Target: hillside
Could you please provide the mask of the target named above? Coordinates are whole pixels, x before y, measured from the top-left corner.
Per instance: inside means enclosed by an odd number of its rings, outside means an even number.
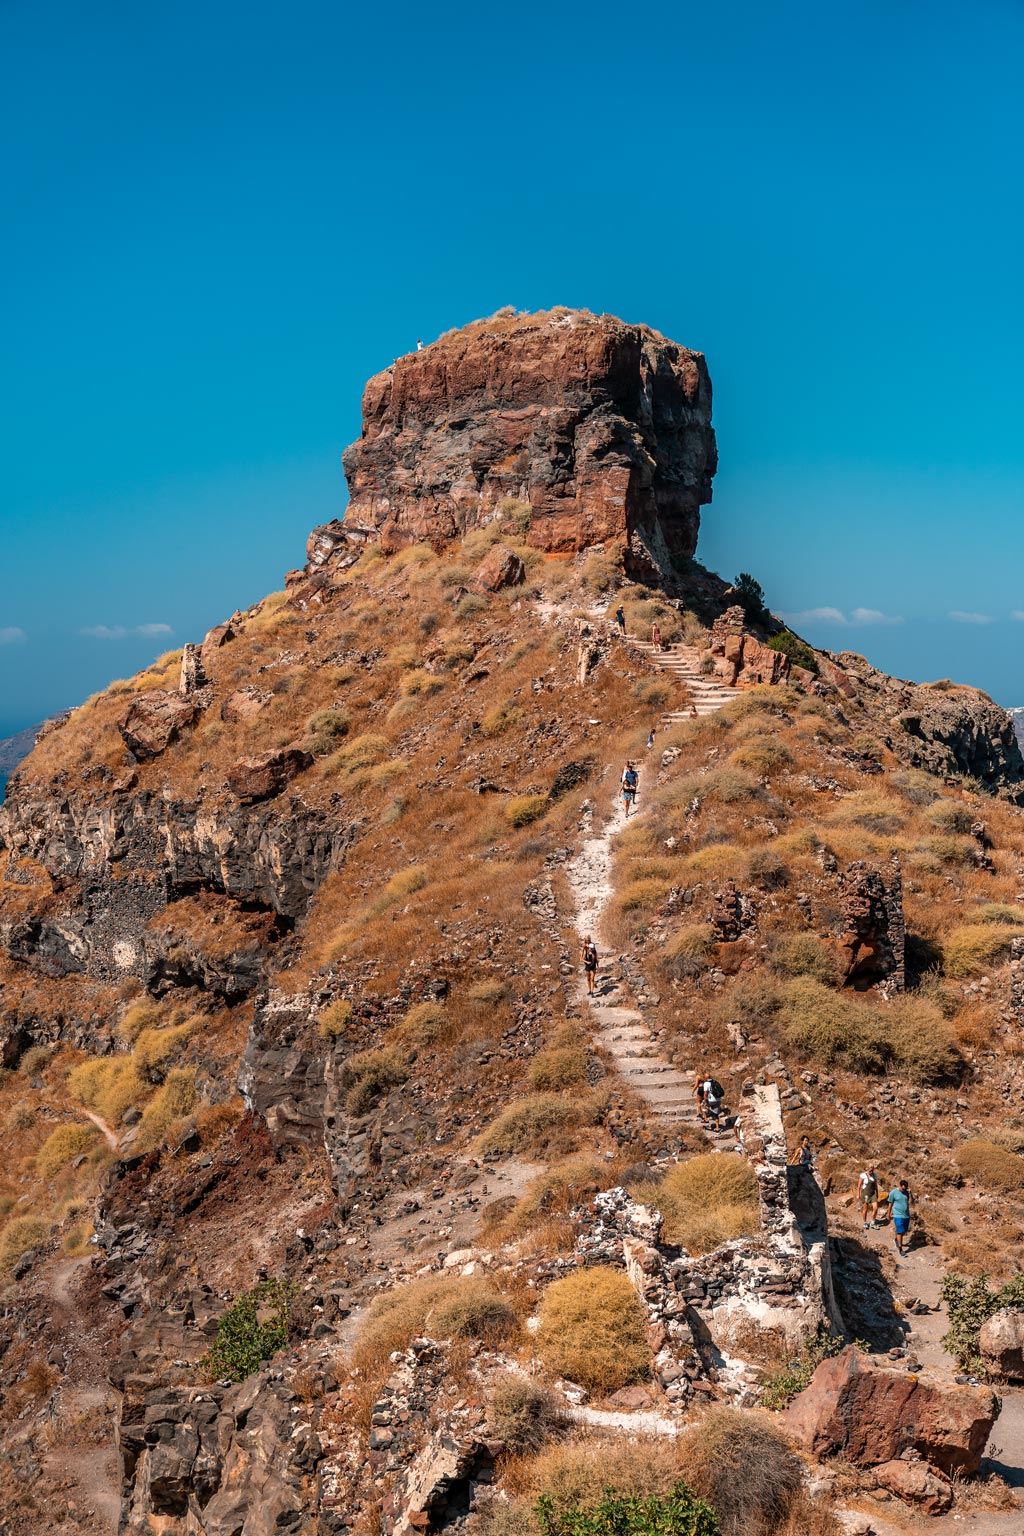
[[[41,726],[33,726],[0,741],[0,799],[2,799],[7,779],[32,749]]]
[[[980,1532],[1019,1529],[1013,1493],[981,1456],[996,1409],[975,1336],[957,1360],[942,1349],[939,1286],[946,1272],[1013,1283],[1024,1233],[1024,765],[1009,716],[974,688],[893,680],[856,655],[819,653],[694,559],[716,460],[705,359],[640,326],[564,310],[480,322],[398,362],[366,386],[363,437],[345,454],[352,501],[345,519],[316,529],[284,588],[50,726],[12,779],[0,815],[0,1269],[0,1421],[3,1530],[209,1536],[468,1529],[494,1536],[533,1536],[539,1495],[585,1504],[598,1484],[661,1499],[683,1471],[727,1532],[837,1533],[835,1506],[920,1525],[923,1501],[981,1513]],[[781,1411],[842,1336],[865,1346],[820,1371],[873,1372],[873,1446],[829,1442],[811,1407]],[[888,1229],[864,1231],[852,1190],[873,1158],[885,1187],[906,1176],[914,1191],[916,1248],[897,1259]],[[697,1070],[721,1080],[727,1110],[721,1135],[701,1123],[691,1088]],[[1012,1473],[1024,1414],[1011,1386],[996,1435]],[[765,1470],[745,1506],[715,1470],[730,1459]],[[639,764],[640,798],[627,821],[617,789],[625,760]],[[594,1002],[585,995],[578,952],[589,931],[599,948]],[[816,1183],[782,1166],[805,1133],[816,1157]]]

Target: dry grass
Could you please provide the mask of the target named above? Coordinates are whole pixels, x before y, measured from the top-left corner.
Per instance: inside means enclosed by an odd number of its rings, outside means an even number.
[[[773,969],[786,976],[795,977],[809,977],[824,985],[836,987],[840,980],[840,964],[835,950],[824,940],[812,933],[800,932],[780,936],[772,949],[771,962]]]
[[[545,1384],[517,1373],[510,1372],[494,1380],[488,1394],[488,1419],[496,1436],[503,1443],[506,1455],[536,1454],[546,1442],[564,1432],[567,1422],[563,1400]]]
[[[624,1271],[599,1266],[579,1271],[551,1284],[543,1294],[534,1346],[547,1370],[575,1381],[594,1394],[605,1394],[650,1376],[650,1352],[647,1344],[645,1311]]]
[[[385,1367],[392,1352],[406,1349],[413,1338],[424,1335],[440,1338],[476,1338],[495,1346],[511,1341],[519,1331],[514,1308],[489,1279],[430,1275],[401,1284],[373,1298],[352,1357],[361,1371],[376,1373]]]
[[[345,1097],[345,1109],[353,1116],[364,1116],[390,1088],[400,1086],[408,1079],[409,1071],[408,1056],[394,1047],[383,1047],[356,1053],[345,1062],[340,1075],[340,1085]]]
[[[1015,1193],[1024,1188],[1024,1159],[1003,1145],[980,1138],[966,1141],[956,1151],[956,1161],[961,1172],[978,1185],[1005,1193]]]
[[[705,964],[715,947],[714,933],[709,923],[685,924],[674,930],[662,949],[663,962],[670,976],[681,978],[699,975],[705,968]]]
[[[554,1165],[535,1178],[507,1215],[503,1215],[500,1226],[505,1235],[519,1235],[543,1223],[564,1220],[566,1233],[569,1229],[567,1219],[571,1211],[608,1182],[613,1175],[607,1164],[595,1158],[582,1155]]]
[[[503,813],[505,818],[513,827],[520,828],[531,824],[543,816],[550,803],[546,796],[538,795],[522,795],[510,799],[504,804]]]
[[[750,1164],[738,1156],[710,1153],[695,1156],[675,1165],[658,1185],[640,1185],[635,1192],[636,1198],[659,1207],[664,1218],[663,1239],[694,1254],[706,1253],[734,1238],[755,1233],[760,1228],[756,1180]]]
[[[98,1132],[92,1124],[66,1124],[55,1128],[36,1155],[35,1164],[37,1173],[44,1178],[51,1178],[72,1159],[85,1152],[95,1143]]]
[[[943,967],[947,975],[960,979],[980,975],[1008,957],[1012,939],[1016,936],[1009,928],[989,922],[959,925],[942,934],[940,942],[943,956]],[[1024,933],[1024,926],[1017,931]]]
[[[915,1081],[935,1084],[953,1079],[962,1066],[953,1031],[939,1008],[927,999],[907,994],[891,1003],[838,992],[805,975],[786,983],[782,989],[782,1008],[786,1036],[790,1043],[823,1065],[843,1065],[859,1073],[876,1074],[889,1070],[901,1073]]]
[[[163,1143],[174,1127],[197,1107],[198,1097],[194,1070],[187,1068],[174,1068],[168,1072],[165,1081],[143,1111],[136,1148],[140,1152],[150,1151]]]
[[[323,1010],[318,1017],[317,1024],[318,1031],[323,1038],[333,1040],[344,1034],[353,1016],[353,1007],[348,999],[336,999]]]
[[[685,1432],[678,1451],[689,1484],[716,1509],[723,1536],[780,1536],[799,1507],[806,1512],[802,1497],[803,1467],[783,1436],[765,1416],[757,1412],[724,1408],[714,1409]],[[800,1536],[808,1536],[815,1526],[800,1524]],[[835,1525],[818,1526],[818,1530],[839,1530]]]
[[[546,1151],[571,1150],[576,1132],[584,1126],[596,1124],[603,1111],[603,1101],[595,1096],[563,1098],[553,1093],[539,1093],[510,1104],[478,1137],[475,1146],[478,1155],[488,1158],[530,1150],[535,1152]]]
[[[42,1244],[49,1236],[51,1229],[50,1223],[40,1218],[27,1215],[10,1220],[0,1231],[0,1273],[8,1273],[21,1254]]]
[[[587,1071],[587,1054],[583,1048],[571,1046],[563,1046],[545,1050],[538,1054],[530,1064],[527,1074],[527,1080],[531,1088],[540,1092],[557,1092],[586,1081]]]
[[[538,1528],[533,1514],[537,1500],[548,1497],[556,1517],[596,1508],[606,1490],[621,1496],[636,1493],[651,1496],[666,1494],[685,1471],[681,1466],[675,1444],[663,1438],[632,1436],[609,1439],[589,1437],[546,1448],[539,1456],[507,1465],[503,1481],[513,1494],[511,1505],[493,1505],[487,1517],[486,1536],[537,1536]]]

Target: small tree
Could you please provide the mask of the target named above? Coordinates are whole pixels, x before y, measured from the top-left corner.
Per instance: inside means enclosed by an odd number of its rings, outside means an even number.
[[[280,1279],[261,1282],[251,1291],[239,1297],[218,1321],[216,1340],[203,1362],[213,1378],[242,1381],[286,1344],[288,1334],[289,1306],[296,1287]]]
[[[636,1495],[621,1496],[607,1489],[598,1506],[590,1510],[576,1509],[558,1512],[550,1497],[544,1495],[535,1506],[542,1536],[720,1536],[720,1526],[712,1506],[695,1496],[684,1481],[679,1480],[667,1495],[646,1498]]]
[[[766,624],[770,616],[765,603],[763,589],[760,583],[749,573],[740,573],[733,583],[739,605],[743,607],[748,622]]]

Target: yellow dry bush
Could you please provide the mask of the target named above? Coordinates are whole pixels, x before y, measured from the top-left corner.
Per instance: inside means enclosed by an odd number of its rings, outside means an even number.
[[[137,1001],[130,1005],[122,1016],[117,1026],[119,1036],[129,1044],[133,1044],[143,1030],[157,1028],[164,1019],[164,1011],[160,1004],[147,998]]]
[[[631,880],[617,895],[616,902],[621,912],[651,911],[664,902],[672,886],[672,880],[650,878]]]
[[[997,902],[983,902],[975,911],[974,916],[978,922],[989,923],[1007,923],[1018,927],[1024,924],[1024,909],[1019,905]]]
[[[759,1225],[756,1178],[750,1165],[739,1156],[712,1153],[698,1155],[675,1165],[660,1184],[638,1187],[637,1198],[657,1206],[663,1213],[665,1239],[696,1254],[707,1252],[734,1238],[755,1233]]]
[[[522,827],[530,824],[540,818],[548,808],[549,802],[546,796],[536,795],[525,795],[514,797],[507,801],[503,809],[505,818],[513,827]]]
[[[890,836],[903,828],[906,821],[906,808],[902,801],[873,792],[857,792],[842,801],[829,818],[830,823],[840,826],[855,826],[879,835]]]
[[[999,924],[981,923],[955,927],[943,934],[940,941],[943,959],[943,969],[947,975],[959,979],[978,975],[1008,958],[1014,933],[1010,927]]]
[[[128,1108],[146,1097],[150,1090],[140,1077],[135,1061],[132,1057],[120,1055],[87,1061],[72,1071],[68,1079],[68,1090],[77,1101],[94,1110],[105,1120],[116,1126]]]
[[[423,889],[428,884],[428,872],[422,865],[413,865],[392,875],[385,885],[381,898],[386,898],[386,905],[390,905]]]
[[[389,1089],[405,1082],[409,1074],[407,1055],[392,1047],[382,1047],[357,1053],[346,1061],[341,1071],[340,1084],[345,1094],[345,1105],[347,1112],[357,1117],[366,1114]]]
[[[509,702],[491,708],[484,716],[481,723],[481,730],[484,735],[491,738],[496,737],[518,724],[521,718],[521,712],[519,708]]]
[[[741,875],[744,865],[744,854],[740,848],[730,843],[714,843],[701,848],[684,860],[685,870],[691,874],[714,875],[724,878]]]
[[[771,958],[772,968],[784,975],[793,976],[808,976],[825,985],[837,986],[841,978],[839,962],[835,950],[817,935],[806,932],[780,935],[772,951]]]
[[[337,999],[320,1013],[317,1023],[318,1031],[324,1038],[333,1039],[344,1033],[352,1017],[353,1009],[351,1002],[346,999]]]
[[[971,837],[951,835],[934,835],[927,839],[925,846],[928,854],[940,865],[968,868],[974,863],[979,846]]]
[[[30,1249],[37,1247],[49,1237],[51,1226],[49,1222],[40,1218],[26,1215],[14,1219],[6,1224],[0,1232],[0,1273],[8,1273],[20,1255]]]
[[[775,736],[768,734],[755,734],[746,741],[743,746],[731,754],[729,761],[738,767],[749,770],[759,776],[766,776],[792,765],[792,755],[786,745]]]
[[[166,1080],[143,1111],[136,1147],[137,1152],[148,1152],[161,1144],[173,1124],[187,1116],[196,1108],[198,1101],[194,1070],[175,1067],[167,1073]]]
[[[154,1083],[163,1081],[166,1064],[189,1038],[196,1028],[196,1022],[191,1020],[179,1025],[155,1029],[145,1029],[138,1035],[131,1055],[142,1079]]]
[[[97,1137],[97,1130],[92,1124],[64,1124],[54,1130],[37,1153],[35,1161],[36,1171],[44,1178],[50,1178],[75,1157],[89,1149]]]
[[[399,1026],[399,1031],[403,1037],[418,1045],[436,1044],[449,1032],[451,1022],[448,1014],[442,1004],[428,1000],[413,1006],[407,1013]]]
[[[470,986],[467,991],[467,997],[471,1002],[482,1005],[492,1005],[503,1000],[509,991],[506,983],[496,978],[486,978]]]
[[[540,1091],[558,1091],[586,1081],[587,1055],[583,1048],[567,1046],[545,1050],[538,1054],[530,1064],[527,1075],[528,1082],[533,1089]]]
[[[715,946],[715,936],[710,923],[695,923],[682,926],[671,933],[663,948],[664,963],[670,974],[678,979],[689,976],[695,976],[705,969],[705,963]]]
[[[595,1158],[584,1155],[566,1160],[547,1169],[532,1181],[501,1224],[510,1232],[519,1233],[553,1217],[564,1217],[590,1194],[602,1187],[606,1174],[606,1166]]]
[[[650,1376],[650,1353],[646,1338],[646,1313],[628,1277],[621,1270],[597,1266],[578,1271],[548,1286],[542,1298],[534,1347],[547,1370],[582,1384],[590,1392],[603,1395]]]
[[[721,1536],[777,1536],[803,1499],[804,1468],[785,1438],[765,1414],[719,1406],[688,1428],[678,1449],[688,1484],[714,1508],[721,1524]],[[803,1536],[812,1536],[814,1523],[801,1523],[797,1528]],[[839,1530],[830,1524],[818,1527],[819,1531]]]
[[[514,1309],[491,1281],[480,1277],[452,1277],[445,1275],[429,1275],[401,1284],[375,1297],[369,1307],[354,1352],[354,1363],[362,1372],[375,1373],[385,1367],[392,1352],[406,1349],[412,1339],[423,1334],[438,1338],[476,1338],[495,1346],[511,1340],[518,1331]]]
[[[685,1472],[674,1441],[666,1437],[645,1437],[632,1433],[608,1439],[591,1436],[551,1447],[526,1463],[517,1479],[516,1495],[496,1523],[488,1526],[487,1536],[536,1536],[535,1505],[542,1496],[548,1500],[557,1518],[595,1510],[607,1491],[622,1497],[653,1497],[667,1495]]]
[[[406,697],[430,697],[443,690],[446,685],[444,678],[421,669],[415,669],[404,674],[400,684],[400,693]]]
[[[553,1093],[540,1093],[509,1105],[477,1138],[476,1151],[484,1157],[492,1157],[519,1152],[528,1149],[540,1151],[564,1142],[568,1134],[584,1126],[595,1124],[604,1106],[595,1098],[562,1098]]]
[[[957,1164],[964,1175],[983,1187],[1009,1193],[1020,1191],[1024,1185],[1024,1160],[1006,1147],[978,1137],[963,1143],[956,1151]]]
[[[369,768],[386,760],[390,754],[390,744],[384,736],[374,733],[364,733],[353,738],[327,759],[324,765],[324,771],[330,774],[351,775],[359,770]]]

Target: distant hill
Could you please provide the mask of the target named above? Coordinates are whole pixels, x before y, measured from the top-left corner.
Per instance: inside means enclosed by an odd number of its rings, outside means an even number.
[[[41,729],[41,722],[10,737],[0,741],[0,799],[4,792],[7,780],[21,762],[33,748],[37,732]]]
[[[1024,707],[1011,708],[1007,711],[1013,722],[1017,738],[1024,751]]]

